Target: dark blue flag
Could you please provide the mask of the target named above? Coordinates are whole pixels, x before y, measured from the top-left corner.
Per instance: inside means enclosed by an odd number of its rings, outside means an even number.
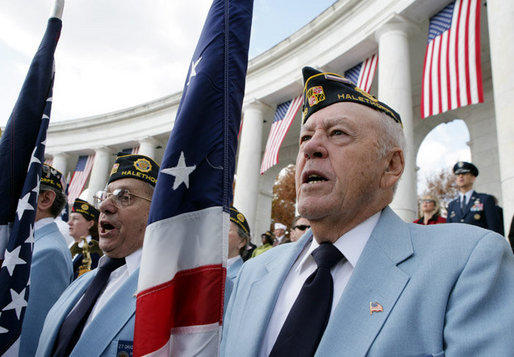
[[[221,332],[229,218],[237,143],[245,85],[253,4],[253,0],[214,0],[192,59],[175,122],[165,151],[150,210],[149,223],[146,230],[138,289],[135,328],[134,355],[158,354],[184,356],[216,356]]]
[[[0,206],[0,254],[3,254],[3,263],[0,272],[0,355],[4,353],[19,337],[29,294],[30,269],[33,243],[33,230],[42,164],[44,160],[45,142],[51,108],[54,73],[54,54],[62,26],[61,19],[50,18],[44,37],[30,67],[19,96],[0,141],[0,167],[2,171],[0,178],[0,196],[3,200]]]

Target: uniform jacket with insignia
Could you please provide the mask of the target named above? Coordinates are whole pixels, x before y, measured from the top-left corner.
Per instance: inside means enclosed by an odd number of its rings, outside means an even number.
[[[371,357],[398,356],[511,356],[514,350],[514,339],[507,337],[514,328],[514,257],[505,239],[494,232],[463,224],[443,224],[426,226],[404,222],[389,208],[385,208],[355,267],[352,275],[329,321],[315,356],[324,357],[366,356]],[[282,245],[245,263],[236,281],[224,319],[221,356],[260,356],[263,338],[283,283],[290,269],[304,248],[313,239],[310,229],[298,242]],[[384,311],[370,313],[370,305],[373,301],[382,305]]]
[[[475,225],[484,228],[492,230],[498,233],[501,233],[501,227],[500,218],[495,204],[494,199],[491,195],[480,193],[473,191],[470,199],[467,203],[463,212],[461,208],[461,201],[460,197],[450,202],[448,208],[448,212],[447,223],[465,223]]]

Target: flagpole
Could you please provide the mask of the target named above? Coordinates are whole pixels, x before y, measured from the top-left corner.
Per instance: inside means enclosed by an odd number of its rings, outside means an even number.
[[[54,17],[60,19],[62,19],[63,10],[64,6],[64,0],[55,0],[50,16],[51,18]]]

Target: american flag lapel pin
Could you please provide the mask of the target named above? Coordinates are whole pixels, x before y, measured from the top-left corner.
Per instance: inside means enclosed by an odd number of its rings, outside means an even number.
[[[375,312],[384,312],[383,307],[380,303],[376,302],[370,302],[370,315],[371,315]]]

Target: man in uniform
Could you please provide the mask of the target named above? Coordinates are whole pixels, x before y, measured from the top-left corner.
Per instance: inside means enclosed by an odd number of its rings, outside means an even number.
[[[502,230],[500,217],[495,202],[494,197],[490,195],[482,193],[478,193],[473,190],[473,185],[479,173],[478,167],[468,162],[458,161],[453,168],[453,172],[456,177],[456,183],[460,192],[458,198],[450,202],[448,209],[447,223],[465,223],[470,224],[484,228],[489,229],[501,234]]]
[[[404,169],[404,140],[400,115],[338,74],[325,73],[306,67],[303,72],[305,81],[303,116],[296,167],[296,188],[298,212],[310,221],[311,229],[297,243],[281,245],[245,263],[236,281],[224,320],[221,356],[444,356],[509,356],[514,350],[514,339],[505,337],[514,329],[514,257],[505,239],[494,232],[463,224],[447,224],[424,226],[405,222],[388,206]]]
[[[131,355],[133,345],[137,283],[143,242],[152,196],[158,173],[159,167],[155,161],[143,155],[120,155],[116,160],[111,172],[106,189],[99,197],[99,244],[104,253],[99,262],[98,268],[80,277],[65,291],[49,313],[38,345],[37,356],[106,356]]]
[[[61,182],[62,174],[51,166],[43,164],[34,228],[34,243],[30,275],[30,292],[20,338],[20,356],[34,356],[45,319],[49,310],[58,299],[64,290],[69,286],[73,279],[72,258],[64,238],[55,222],[55,218],[59,216],[66,202],[66,196],[63,192],[63,187]]]
[[[273,246],[276,246],[282,244],[288,243],[290,242],[289,238],[286,237],[285,234],[287,227],[283,224],[279,222],[275,223],[274,224],[274,228],[273,233],[275,237],[274,241]]]

